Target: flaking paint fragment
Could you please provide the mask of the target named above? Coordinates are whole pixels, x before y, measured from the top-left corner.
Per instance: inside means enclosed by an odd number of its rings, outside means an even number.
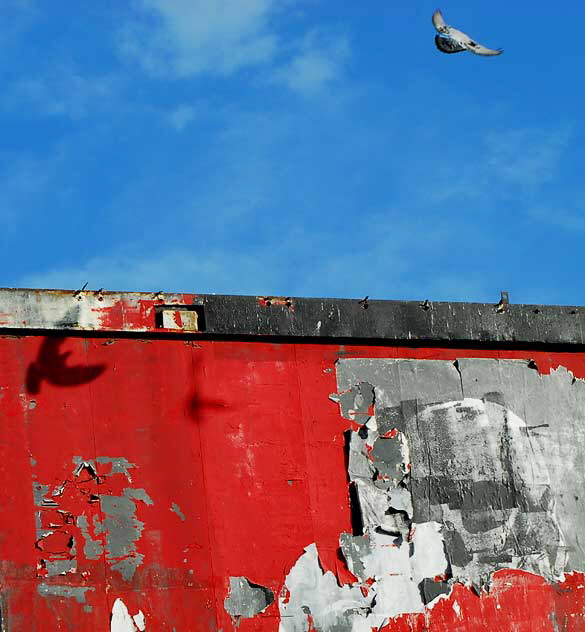
[[[137,552],[136,545],[142,534],[144,523],[136,518],[136,500],[152,506],[153,502],[144,489],[125,488],[122,496],[102,495],[100,499],[104,518],[96,534],[105,533],[105,543],[106,559],[111,562],[111,568],[120,573],[125,580],[131,580],[138,566],[142,564],[144,556]]]
[[[65,559],[63,560],[56,559],[52,560],[45,560],[46,577],[61,575],[65,575],[69,573],[75,573],[77,569],[77,565],[75,559]]]
[[[177,503],[173,502],[171,505],[171,511],[175,513],[181,520],[181,521],[185,521],[186,518],[184,513],[182,511]]]
[[[132,478],[129,470],[136,468],[136,465],[130,462],[124,457],[114,457],[100,456],[95,460],[100,464],[110,464],[111,466],[110,475],[119,474],[123,474],[127,478],[128,482],[132,482]]]
[[[76,521],[84,539],[84,554],[87,559],[92,560],[97,560],[103,553],[103,547],[100,541],[92,538],[89,529],[89,523],[85,514],[79,515]]]
[[[56,507],[59,505],[50,499],[45,498],[49,492],[50,486],[42,484],[35,481],[32,486],[34,503],[37,507]]]
[[[366,382],[358,382],[346,390],[330,395],[331,399],[339,404],[342,415],[344,418],[357,421],[359,423],[366,423],[370,409],[373,406],[375,399],[374,389],[372,385]]]
[[[274,595],[271,590],[258,584],[253,583],[245,577],[230,577],[230,587],[228,596],[224,599],[224,608],[233,619],[246,618],[250,618],[265,611],[274,601]]]
[[[80,457],[73,457],[73,461],[76,467],[73,473],[74,477],[79,478],[83,474],[84,470],[90,478],[96,478],[96,468],[94,460],[84,460]]]
[[[37,563],[37,577],[50,577],[77,572],[76,551],[75,539],[72,534],[65,530],[65,523],[63,523],[52,530],[44,532],[37,528],[37,534],[41,534],[35,544],[36,549],[42,552],[43,556]],[[37,516],[37,521],[40,521],[40,516]]]
[[[89,591],[94,591],[95,587],[79,586],[68,586],[55,584],[41,583],[36,587],[40,596],[49,597],[74,598],[79,603],[85,603],[86,597],[86,593]]]
[[[92,484],[100,485],[108,478],[113,479],[114,489],[129,479],[128,469],[135,467],[126,458],[100,457],[95,460],[74,456],[72,476],[54,488],[50,502],[46,498],[51,487],[36,482],[32,485],[35,504],[40,508],[35,514],[37,539],[36,546],[38,552],[37,573],[39,577],[44,577],[76,572],[78,567],[78,544],[83,539],[83,549],[79,551],[82,560],[96,560],[105,554],[105,560],[110,568],[120,573],[127,581],[132,578],[136,569],[144,561],[144,555],[135,550],[145,524],[136,518],[137,504],[153,505],[152,500],[145,489],[124,487],[121,495],[92,493]],[[80,500],[91,514],[83,513],[76,515],[66,509],[70,504],[72,495]],[[100,471],[95,467],[98,462]]]

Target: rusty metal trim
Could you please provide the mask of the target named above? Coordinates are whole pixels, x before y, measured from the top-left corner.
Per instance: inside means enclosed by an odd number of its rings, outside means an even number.
[[[503,312],[492,304],[449,302],[367,300],[367,310],[362,299],[294,298],[276,299],[248,296],[77,291],[0,289],[0,331],[18,333],[37,331],[50,331],[185,335],[219,338],[225,337],[302,339],[313,340],[339,340],[399,342],[523,343],[585,345],[585,307],[508,304]],[[198,308],[205,317],[205,332],[189,332],[178,329],[171,331],[161,327],[156,318],[161,306],[176,306],[177,310]]]

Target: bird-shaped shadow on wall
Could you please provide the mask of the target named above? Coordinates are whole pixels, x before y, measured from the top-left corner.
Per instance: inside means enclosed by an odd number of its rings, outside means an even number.
[[[205,370],[205,366],[200,358],[194,356],[192,361],[193,365],[195,382],[196,386],[188,397],[186,406],[188,415],[195,421],[201,422],[208,415],[214,412],[221,412],[226,410],[229,406],[227,402],[222,399],[210,398],[202,395],[200,389],[206,381]]]
[[[60,349],[67,338],[52,336],[46,336],[41,344],[36,360],[29,364],[26,375],[26,389],[28,394],[39,394],[43,380],[56,387],[72,387],[86,384],[94,380],[106,370],[106,364],[85,365],[81,364],[68,364],[68,359],[72,351],[61,352]]]

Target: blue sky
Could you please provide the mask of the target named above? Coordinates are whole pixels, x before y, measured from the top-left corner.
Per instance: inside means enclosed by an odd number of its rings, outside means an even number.
[[[441,7],[447,22],[466,31],[485,45],[505,48],[501,57],[484,58],[468,54],[444,55],[435,50],[431,20],[436,1],[226,0],[102,0],[98,3],[73,3],[68,0],[0,0],[2,92],[0,96],[0,286],[78,288],[87,281],[88,287],[121,290],[387,298],[498,302],[500,290],[509,290],[511,302],[584,304],[583,243],[585,236],[585,96],[583,35],[585,3],[573,0],[562,3],[446,0]]]

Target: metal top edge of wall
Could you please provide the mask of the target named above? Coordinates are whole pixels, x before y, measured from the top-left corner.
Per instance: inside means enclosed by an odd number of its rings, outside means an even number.
[[[345,299],[185,294],[157,292],[147,293],[82,290],[75,291],[20,289],[0,289],[0,331],[37,331],[139,333],[215,337],[271,337],[315,340],[336,339],[398,341],[522,343],[585,345],[585,307],[510,304],[505,293],[498,303],[490,304],[455,302],[406,301],[358,299]]]

